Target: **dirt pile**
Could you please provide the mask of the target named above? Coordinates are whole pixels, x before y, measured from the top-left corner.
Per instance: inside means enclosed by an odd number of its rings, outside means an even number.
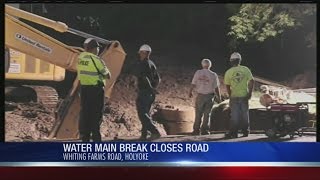
[[[101,125],[101,133],[103,137],[110,137],[125,136],[127,137],[140,135],[141,125],[140,121],[138,120],[135,103],[136,95],[136,91],[134,83],[134,77],[130,75],[122,75],[114,86],[112,97],[106,104],[103,121]],[[53,112],[38,103],[20,103],[6,102],[6,110],[5,114],[6,126],[6,141],[35,140],[43,139],[47,136],[53,125],[55,119]],[[165,135],[166,133],[160,123],[156,123],[161,134]],[[157,97],[156,103],[160,103],[159,100],[164,97],[169,97],[169,95],[165,95],[161,97]],[[171,84],[166,84],[165,87],[171,86]]]
[[[48,134],[52,126],[55,119],[54,117],[54,113],[45,107],[38,103],[20,103],[6,102],[5,113],[5,122],[6,120],[5,129],[5,135],[7,141],[16,140],[37,140],[45,138]]]
[[[288,81],[287,85],[293,89],[313,88],[316,87],[317,80],[316,79],[317,75],[315,71],[306,71],[306,72],[296,75],[295,77]]]
[[[6,108],[5,117],[6,123],[5,127],[6,131],[6,141],[15,141],[34,140],[38,140],[45,139],[48,135],[53,125],[55,120],[54,113],[38,103],[18,103],[6,102]],[[108,103],[106,108],[103,121],[101,127],[101,133],[103,137],[128,136],[138,136],[140,129],[140,124],[135,117],[132,117],[132,112],[131,114],[126,112],[126,108],[122,106],[119,106],[117,102],[113,103]]]

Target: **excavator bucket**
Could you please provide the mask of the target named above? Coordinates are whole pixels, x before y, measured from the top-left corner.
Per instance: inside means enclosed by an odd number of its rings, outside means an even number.
[[[68,95],[59,105],[56,112],[56,121],[49,135],[49,138],[53,138],[65,140],[72,139],[79,139],[78,125],[80,116],[80,85],[78,79],[76,79],[71,90]],[[103,59],[111,73],[111,79],[107,80],[105,90],[105,96],[110,97],[112,90],[114,84],[121,71],[125,58],[126,54],[123,49],[121,45],[118,41],[114,41],[101,53],[100,57]]]
[[[111,94],[112,88],[121,71],[124,61],[126,54],[123,49],[121,45],[118,41],[116,41],[111,44],[111,47],[108,48],[103,51],[100,56],[104,61],[106,65],[111,73],[111,78],[110,80],[106,80],[106,87],[105,96],[109,98],[110,98]]]

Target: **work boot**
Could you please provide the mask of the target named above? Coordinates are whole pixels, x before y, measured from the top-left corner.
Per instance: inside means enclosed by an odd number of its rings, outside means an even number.
[[[139,140],[144,141],[146,141],[148,136],[148,131],[144,130],[142,130],[141,135],[139,139]]]
[[[229,132],[225,134],[225,138],[228,139],[238,138],[238,133],[233,133]]]
[[[96,133],[92,133],[91,138],[93,142],[101,142],[102,140],[100,132]]]
[[[87,134],[85,135],[80,135],[81,137],[80,138],[82,142],[90,142],[91,136]]]
[[[200,131],[193,131],[192,134],[194,136],[196,136],[201,135]]]
[[[158,139],[162,136],[161,135],[160,133],[152,133],[149,139],[149,140],[153,141],[152,140]]]
[[[141,141],[146,141],[147,139],[147,137],[145,136],[140,136],[139,139]]]
[[[200,133],[202,134],[200,135],[210,135],[210,131],[204,131]]]
[[[245,130],[247,131],[243,131],[243,136],[241,137],[248,137],[249,133],[249,131]]]
[[[147,135],[143,134],[139,137],[139,140],[144,141],[148,140],[147,139]]]

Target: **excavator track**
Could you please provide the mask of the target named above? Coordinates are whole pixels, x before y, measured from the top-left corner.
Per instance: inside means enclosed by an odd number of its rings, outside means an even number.
[[[37,102],[41,103],[46,107],[52,110],[54,110],[57,106],[59,100],[57,91],[52,87],[46,86],[39,86],[30,85],[26,86],[29,87],[33,89],[36,93],[37,97]]]

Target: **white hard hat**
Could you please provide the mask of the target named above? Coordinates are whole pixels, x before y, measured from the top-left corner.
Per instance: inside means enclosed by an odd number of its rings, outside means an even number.
[[[151,52],[152,51],[150,46],[146,44],[145,44],[141,46],[139,50],[140,51],[146,51]]]
[[[201,62],[202,66],[207,65],[210,67],[212,66],[212,64],[210,60],[211,59],[203,59]]]
[[[235,52],[233,53],[232,53],[230,57],[230,61],[234,61],[233,60],[237,59],[241,60],[241,57],[240,53],[236,52]]]

